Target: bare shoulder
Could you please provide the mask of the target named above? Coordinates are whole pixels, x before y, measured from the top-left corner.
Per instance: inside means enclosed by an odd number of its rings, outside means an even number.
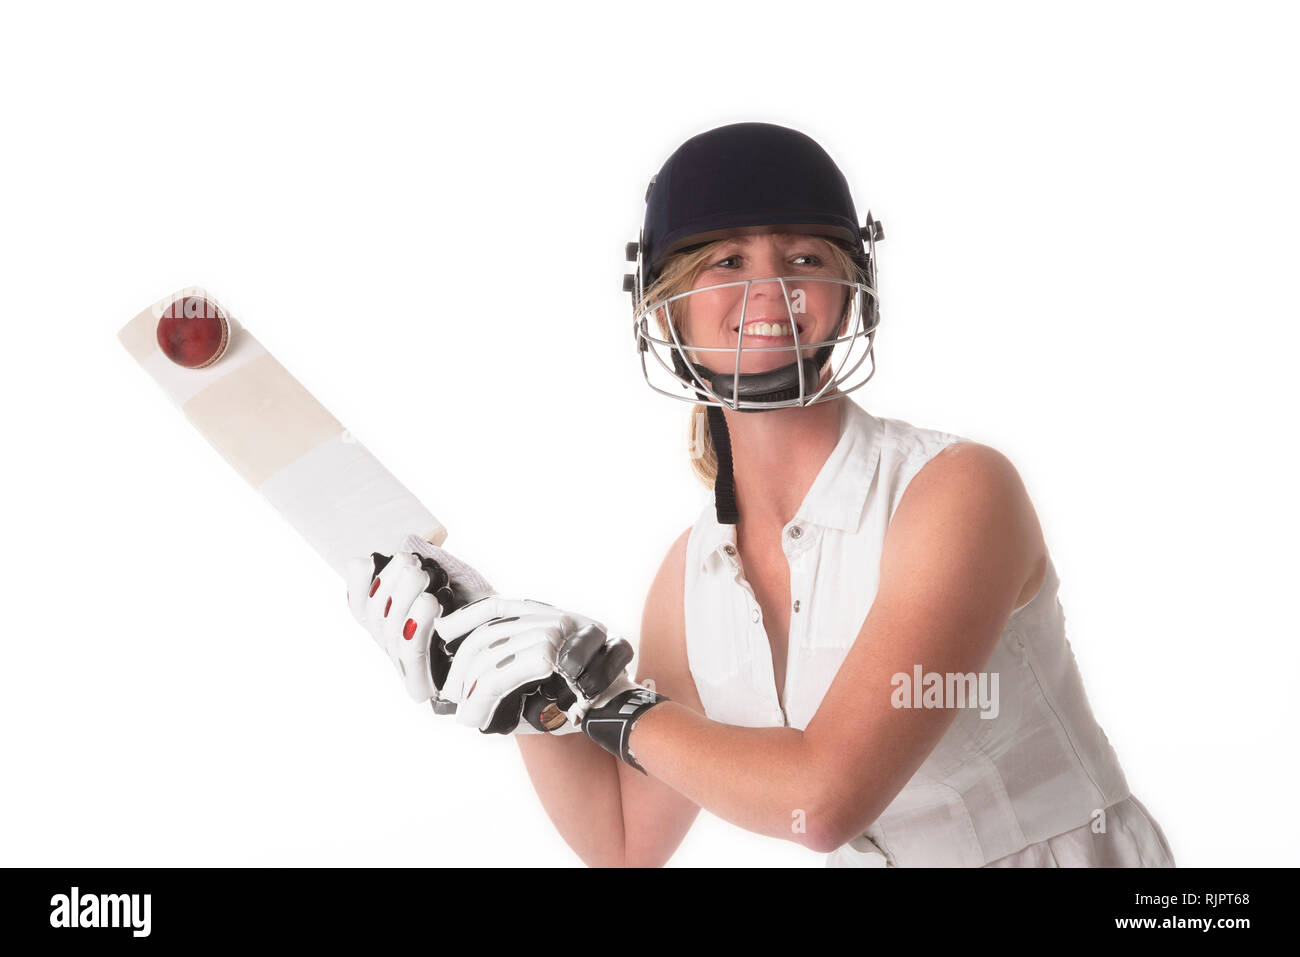
[[[900,557],[953,546],[964,539],[987,557],[1021,571],[1023,586],[1033,586],[1035,579],[1040,581],[1046,562],[1046,547],[1038,518],[1018,470],[1003,452],[982,443],[963,441],[949,445],[929,460],[909,483],[889,526],[887,550]]]
[[[917,475],[918,479],[926,475],[930,481],[941,480],[946,477],[960,477],[964,480],[974,479],[1010,481],[1013,477],[1019,483],[1019,475],[1010,459],[1002,452],[986,444],[970,441],[958,441],[947,446],[929,460]]]
[[[649,589],[643,614],[637,659],[637,680],[653,680],[657,689],[668,696],[699,709],[698,699],[690,673],[686,647],[684,601],[686,550],[691,530],[689,526],[670,546]]]
[[[970,506],[1002,510],[1004,516],[1032,514],[1032,505],[1018,470],[1006,455],[991,446],[975,442],[963,441],[951,444],[932,457],[910,482],[900,505],[910,504],[914,509],[921,499],[930,505],[945,502],[963,503]]]

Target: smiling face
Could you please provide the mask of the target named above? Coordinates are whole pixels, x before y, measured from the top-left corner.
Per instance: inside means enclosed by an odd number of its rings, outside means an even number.
[[[850,287],[815,279],[845,279],[828,239],[816,236],[771,232],[738,237],[717,243],[703,263],[691,286],[693,293],[677,302],[672,316],[696,363],[716,371],[734,371],[738,336],[743,348],[740,367],[741,374],[766,372],[795,362],[793,319],[797,327],[801,357],[810,357],[817,351],[813,344],[830,340],[841,334]],[[715,289],[707,288],[750,279],[747,296],[744,284]],[[723,349],[717,352],[699,351],[699,347]],[[785,291],[775,277],[785,278]]]

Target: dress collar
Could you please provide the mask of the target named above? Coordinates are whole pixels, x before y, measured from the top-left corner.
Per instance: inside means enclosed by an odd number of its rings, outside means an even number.
[[[822,466],[788,526],[809,524],[850,533],[858,531],[864,513],[866,500],[879,460],[882,423],[847,396],[837,400],[841,405],[840,435],[836,445]],[[736,526],[717,522],[714,504],[711,499],[700,515],[694,533],[702,537],[700,552],[703,569],[707,571],[735,561]]]

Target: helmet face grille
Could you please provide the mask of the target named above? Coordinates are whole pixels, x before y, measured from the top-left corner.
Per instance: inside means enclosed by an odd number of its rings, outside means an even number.
[[[874,373],[873,347],[878,315],[875,289],[865,284],[825,277],[785,276],[722,283],[695,289],[648,304],[634,322],[643,372],[651,389],[682,401],[749,411],[807,405],[836,398],[863,385]],[[871,366],[861,374],[869,357]]]

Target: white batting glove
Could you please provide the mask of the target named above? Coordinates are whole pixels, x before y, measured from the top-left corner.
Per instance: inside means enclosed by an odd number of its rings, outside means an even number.
[[[366,628],[400,673],[408,694],[417,702],[432,701],[437,712],[450,710],[439,691],[451,665],[451,653],[435,629],[441,613],[492,594],[492,588],[479,573],[447,552],[415,536],[408,536],[392,558],[376,553],[350,561],[347,574],[349,606],[355,618]]]
[[[437,629],[456,653],[441,693],[457,703],[457,720],[486,733],[570,733],[578,729],[587,711],[622,691],[636,687],[624,672],[633,655],[631,646],[624,640],[609,641],[601,623],[539,601],[488,597],[442,617]]]

